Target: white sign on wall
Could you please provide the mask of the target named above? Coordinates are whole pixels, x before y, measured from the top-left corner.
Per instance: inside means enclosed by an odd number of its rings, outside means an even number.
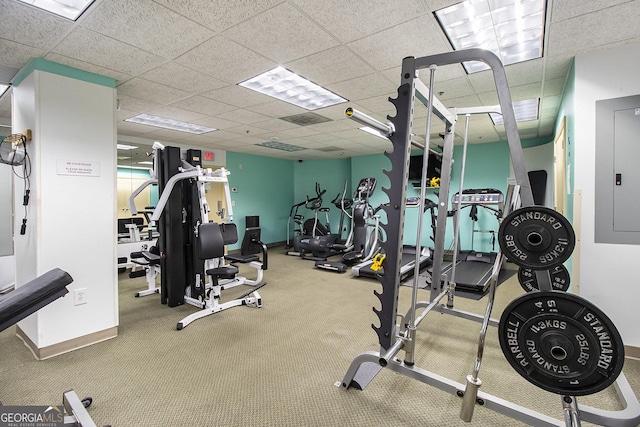
[[[57,159],[57,174],[60,175],[87,176],[100,176],[100,163],[96,162],[63,160]]]

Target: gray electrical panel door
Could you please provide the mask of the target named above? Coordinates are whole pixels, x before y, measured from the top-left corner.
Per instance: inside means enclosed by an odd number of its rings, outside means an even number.
[[[599,101],[596,102],[596,147],[595,224],[595,243],[640,244],[640,95]]]

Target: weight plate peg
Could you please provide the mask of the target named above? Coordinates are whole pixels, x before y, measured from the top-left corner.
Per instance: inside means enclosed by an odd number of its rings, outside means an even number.
[[[548,391],[562,395],[579,396],[591,394],[601,391],[613,383],[621,372],[624,362],[624,347],[620,335],[615,326],[607,316],[592,303],[574,294],[552,291],[541,291],[524,294],[512,301],[505,309],[500,319],[498,330],[500,345],[507,360],[520,375],[533,384]]]
[[[528,206],[515,210],[504,218],[500,225],[498,236],[499,244],[502,251],[507,258],[519,266],[536,270],[544,269],[548,270],[563,263],[570,257],[575,245],[575,235],[572,227],[568,220],[555,210],[541,206]]]
[[[554,291],[560,291],[564,292],[567,291],[570,285],[570,278],[568,270],[562,265],[558,265],[549,272],[551,280],[551,284]],[[518,270],[518,279],[521,286],[526,292],[538,291],[539,288],[534,270],[527,268],[520,267]]]

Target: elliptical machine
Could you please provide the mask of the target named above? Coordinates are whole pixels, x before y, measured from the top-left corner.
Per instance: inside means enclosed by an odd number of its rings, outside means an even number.
[[[289,221],[293,215],[294,221],[298,228],[294,230],[294,235],[292,241],[293,250],[285,252],[288,255],[300,257],[309,252],[309,240],[318,236],[324,236],[329,234],[328,225],[328,208],[326,211],[322,209],[322,205],[323,201],[322,197],[326,192],[326,190],[321,190],[319,183],[316,183],[316,197],[311,198],[307,197],[305,201],[292,206]],[[304,216],[297,214],[298,208],[303,205],[314,212],[314,217],[302,222]],[[325,211],[327,225],[324,225],[318,221],[318,211]]]
[[[348,181],[345,181],[343,192],[338,194],[331,203],[341,210],[339,227],[337,233],[331,233],[331,228],[328,219],[329,208],[320,208],[319,211],[324,212],[327,217],[326,226],[328,234],[311,238],[308,243],[308,249],[311,255],[304,254],[302,259],[317,261],[326,261],[327,258],[352,250],[353,246],[353,222],[351,221],[350,231],[346,240],[342,241],[342,234],[345,216],[352,220],[352,215],[349,214],[348,210],[353,204],[353,199],[345,197],[347,192]]]
[[[351,235],[353,246],[349,251],[344,254],[341,262],[333,262],[324,260],[320,260],[315,263],[315,267],[325,270],[333,271],[342,273],[347,271],[348,266],[366,260],[371,259],[379,248],[378,242],[380,232],[378,211],[381,207],[374,209],[369,203],[369,199],[375,189],[377,181],[372,177],[361,179],[355,191],[352,203],[353,205]]]

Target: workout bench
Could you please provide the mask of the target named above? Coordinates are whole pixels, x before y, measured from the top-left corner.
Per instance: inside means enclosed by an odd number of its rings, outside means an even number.
[[[17,288],[12,292],[0,297],[0,331],[4,330],[37,311],[57,299],[64,296],[69,292],[66,286],[74,281],[67,272],[56,268]],[[96,427],[86,409],[92,403],[92,398],[79,399],[77,395],[72,389],[63,393],[63,404],[67,414],[64,419],[64,425],[84,427]]]

